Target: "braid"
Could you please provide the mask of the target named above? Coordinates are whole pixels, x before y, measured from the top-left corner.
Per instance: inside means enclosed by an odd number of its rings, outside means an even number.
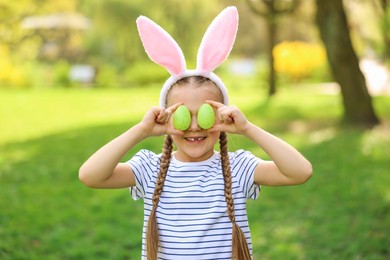
[[[227,154],[228,154],[228,150],[226,133],[225,132],[221,132],[220,136],[220,140],[221,160],[224,179],[224,185],[225,197],[227,204],[229,218],[232,223],[236,222],[235,221],[234,207],[234,203],[232,195],[232,186],[231,188],[232,182],[231,178],[230,163]]]
[[[224,179],[224,185],[225,197],[227,204],[228,214],[229,218],[232,223],[232,259],[243,260],[250,260],[251,258],[246,239],[244,234],[241,229],[236,222],[234,208],[234,202],[232,194],[232,180],[230,164],[228,153],[227,136],[225,132],[220,132],[220,151],[222,168]]]
[[[172,139],[170,135],[167,135],[165,139],[162,155],[160,159],[160,169],[158,175],[154,192],[152,199],[152,204],[153,206],[149,218],[148,222],[146,235],[147,251],[147,260],[155,260],[157,259],[159,243],[158,225],[157,224],[156,213],[157,207],[163,188],[170,162],[173,147],[172,144]]]

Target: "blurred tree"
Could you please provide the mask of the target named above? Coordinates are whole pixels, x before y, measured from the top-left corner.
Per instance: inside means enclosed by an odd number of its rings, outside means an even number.
[[[217,2],[193,0],[184,1],[174,0],[161,1],[153,2],[145,0],[130,1],[124,0],[104,0],[96,1],[84,0],[81,9],[93,19],[94,28],[90,31],[87,46],[89,54],[102,57],[108,62],[115,64],[119,67],[125,67],[134,62],[140,59],[147,59],[139,39],[135,21],[139,15],[144,15],[150,18],[160,25],[177,40],[185,55],[188,61],[193,61],[202,36],[212,18],[219,10]]]
[[[48,0],[44,1],[40,0],[20,0],[16,1],[0,0],[0,42],[8,46],[11,52],[20,56],[34,57],[38,52],[38,46],[43,43],[50,32],[44,34],[39,30],[22,28],[23,20],[34,15],[44,15],[62,12],[74,12],[77,7],[77,0]]]
[[[196,55],[203,36],[208,26],[212,20],[222,9],[217,1],[209,1],[189,0],[185,1],[179,0],[172,0],[168,1],[162,1],[159,11],[164,10],[159,16],[162,17],[161,21],[164,25],[163,26],[173,37],[178,43],[186,57],[188,67],[192,67],[195,68]]]
[[[380,14],[382,18],[382,30],[384,47],[383,54],[383,58],[386,62],[390,60],[390,15],[389,0],[380,0]]]
[[[6,45],[12,52],[16,50],[20,45],[22,43],[31,36],[31,32],[23,30],[20,26],[20,23],[23,18],[31,14],[36,11],[35,4],[33,0],[24,0],[16,1],[0,0],[0,42]]]
[[[268,26],[268,38],[269,40],[267,54],[268,54],[269,78],[269,89],[268,93],[270,97],[276,93],[276,74],[274,64],[273,49],[277,43],[276,39],[278,28],[278,20],[279,16],[292,13],[298,6],[301,0],[246,0],[248,5],[254,13],[266,19]]]
[[[239,14],[239,27],[233,49],[231,55],[236,57],[253,59],[256,57],[261,56],[263,52],[264,54],[266,49],[268,40],[266,36],[267,35],[266,28],[266,23],[264,19],[260,19],[249,7],[245,1],[239,0],[229,0],[229,5],[233,5],[237,7]],[[221,5],[227,2],[223,0],[220,0]],[[223,5],[220,9],[224,9]]]
[[[386,8],[383,4],[382,0],[344,0],[343,3],[348,22],[351,41],[353,42],[354,50],[358,56],[364,56],[371,59],[374,58],[386,59],[386,35],[387,33]]]
[[[51,60],[64,59],[74,61],[79,61],[82,55],[82,37],[85,30],[89,29],[90,25],[89,19],[82,15],[74,12],[62,12],[58,13],[51,13],[47,15],[36,15],[27,17],[23,19],[21,25],[24,30],[29,30],[41,38],[42,42],[39,53],[39,58],[46,60]]]
[[[106,0],[94,1],[84,0],[81,8],[92,20],[93,27],[88,31],[87,40],[85,44],[87,53],[94,60],[94,63],[108,63],[120,67],[128,61],[134,59],[141,50],[137,44],[135,20],[138,15],[142,12],[145,1],[141,0],[142,1]]]
[[[372,105],[371,98],[368,92],[364,76],[359,67],[359,61],[352,46],[346,17],[342,0],[316,0],[317,6],[317,21],[320,31],[321,37],[325,45],[331,70],[336,81],[340,85],[343,100],[344,114],[343,121],[350,124],[365,126],[370,127],[379,123],[379,121],[375,113]]]

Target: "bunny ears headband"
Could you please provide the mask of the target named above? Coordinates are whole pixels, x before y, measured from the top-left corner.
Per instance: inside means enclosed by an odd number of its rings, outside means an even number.
[[[202,76],[211,80],[218,86],[222,93],[223,97],[223,104],[228,105],[228,95],[226,87],[222,81],[213,71],[215,69],[226,60],[234,44],[238,26],[238,13],[236,7],[231,6],[224,9],[213,21],[208,28],[204,35],[197,54],[197,66],[195,70],[187,70],[185,58],[181,49],[177,43],[164,29],[148,18],[144,16],[140,16],[136,21],[140,37],[146,52],[151,60],[167,69],[171,76],[164,84],[160,94],[160,107],[166,107],[166,96],[171,87],[180,79],[191,76]]]

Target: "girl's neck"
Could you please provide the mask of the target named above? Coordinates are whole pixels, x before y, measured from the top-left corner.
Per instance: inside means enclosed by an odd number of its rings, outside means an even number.
[[[211,150],[210,152],[199,158],[195,158],[187,156],[181,153],[176,151],[174,152],[173,153],[172,159],[179,162],[186,163],[203,162],[213,158],[216,153],[214,150]]]

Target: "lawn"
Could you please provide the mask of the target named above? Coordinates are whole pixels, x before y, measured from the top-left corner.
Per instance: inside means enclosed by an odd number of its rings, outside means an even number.
[[[149,107],[158,103],[158,89],[153,86],[143,89],[94,90],[59,89],[51,90],[0,91],[0,259],[140,259],[143,216],[143,201],[132,201],[127,189],[113,190],[95,190],[84,187],[78,180],[78,168],[95,150],[139,121]],[[313,163],[314,175],[306,185],[287,187],[263,187],[259,200],[248,202],[248,212],[254,248],[254,259],[390,259],[390,253],[390,134],[390,97],[374,97],[374,105],[383,123],[372,130],[364,130],[338,127],[338,120],[341,114],[340,96],[322,94],[321,88],[312,86],[296,86],[284,87],[273,100],[266,99],[264,90],[256,90],[254,83],[238,89],[231,88],[231,101],[240,107],[251,121],[294,145]],[[229,136],[230,150],[241,148],[250,150],[262,157],[267,157],[249,141],[239,136]],[[142,142],[135,150],[142,147],[160,152],[163,138],[157,137]],[[129,159],[134,152],[130,152],[124,160]],[[229,85],[235,86],[240,83],[232,81]]]

